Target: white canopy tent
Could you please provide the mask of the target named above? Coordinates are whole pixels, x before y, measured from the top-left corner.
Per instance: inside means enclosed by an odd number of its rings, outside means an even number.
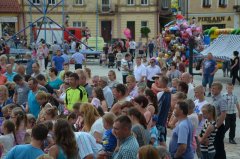
[[[221,35],[211,43],[211,45],[202,51],[201,54],[205,56],[209,53],[211,52],[212,53],[214,57],[222,59],[228,59],[232,58],[233,54],[233,51],[239,51],[240,53],[240,35]]]

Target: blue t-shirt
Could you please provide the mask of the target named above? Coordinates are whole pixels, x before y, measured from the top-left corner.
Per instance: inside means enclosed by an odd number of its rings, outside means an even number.
[[[28,102],[29,112],[34,115],[37,120],[38,116],[38,115],[40,111],[40,106],[36,99],[36,95],[37,91],[36,93],[32,92],[32,91],[31,89],[28,95]]]
[[[49,81],[48,84],[54,89],[59,89],[61,85],[63,82],[61,79],[57,78],[53,81]]]
[[[54,58],[52,59],[55,65],[55,67],[59,73],[62,69],[63,71],[64,58],[60,56],[54,56],[56,57],[52,57]]]
[[[44,153],[41,149],[34,147],[30,144],[25,144],[27,145],[17,145],[10,150],[7,154],[5,159],[35,159],[40,156],[44,154]]]
[[[216,62],[215,60],[206,60],[206,62],[205,60],[203,64],[204,72],[205,75],[209,75],[215,70]]]
[[[106,131],[105,132],[103,136],[103,145],[104,151],[111,152],[113,152],[114,151],[117,144],[117,140],[116,138],[112,133],[112,129],[110,129]]]
[[[153,137],[155,139],[155,143],[154,141],[153,145],[155,147],[159,146],[158,145],[158,131],[155,125],[154,128],[153,126],[150,130],[150,135],[152,140]]]
[[[187,146],[186,150],[182,157],[184,159],[194,159],[194,154],[192,145],[193,133],[193,127],[191,122],[188,118],[181,121],[180,122],[177,126],[173,129],[172,136],[171,140],[169,144],[169,151],[172,157],[176,153],[177,149],[180,144],[186,144]]]
[[[9,82],[13,82],[13,80],[14,76],[18,73],[14,72],[13,72],[10,74],[7,72],[4,74]]]

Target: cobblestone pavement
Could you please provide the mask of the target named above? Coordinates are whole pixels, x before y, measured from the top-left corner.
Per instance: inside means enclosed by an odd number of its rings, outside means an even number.
[[[238,118],[237,117],[237,121],[236,126],[237,124],[236,131],[236,142],[238,143],[237,145],[229,144],[228,139],[228,133],[226,133],[225,138],[225,148],[227,155],[227,159],[239,159],[240,157],[240,119]],[[107,76],[107,74],[110,69],[109,69],[105,66],[99,66],[95,61],[95,64],[94,65],[92,60],[91,62],[87,64],[87,67],[91,68],[92,72],[92,76],[93,75]],[[223,83],[224,87],[223,91],[225,91],[225,84],[232,81],[231,80],[229,77],[223,77],[222,71],[220,70],[216,73],[214,81],[221,81],[219,82]],[[197,85],[201,84],[201,81],[202,77],[200,76],[194,76],[194,84]],[[115,68],[112,69],[115,70],[115,71],[117,75],[117,79],[118,81],[122,81],[122,79],[121,72],[119,71]],[[240,85],[238,85],[237,86],[238,82],[235,87],[235,89],[234,91],[236,95],[240,96]],[[171,136],[170,132],[167,136]],[[240,102],[240,99],[239,100]]]

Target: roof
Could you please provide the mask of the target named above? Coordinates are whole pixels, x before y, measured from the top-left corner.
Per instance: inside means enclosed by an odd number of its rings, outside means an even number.
[[[18,1],[19,0],[0,0],[0,13],[20,13],[21,11],[20,5]]]
[[[240,53],[240,35],[221,35],[216,39],[215,39],[213,43],[208,47],[201,52],[201,54],[203,54],[205,56],[209,53],[211,52],[213,55],[214,56],[221,59],[228,59],[232,58],[233,52],[234,51],[239,51]]]

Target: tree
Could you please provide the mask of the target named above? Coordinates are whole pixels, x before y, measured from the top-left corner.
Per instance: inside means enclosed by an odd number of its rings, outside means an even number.
[[[142,37],[146,37],[148,42],[148,34],[152,31],[147,27],[142,27],[140,31],[142,35]]]
[[[178,0],[171,0],[171,8],[176,8],[177,10],[179,6],[178,5]]]

